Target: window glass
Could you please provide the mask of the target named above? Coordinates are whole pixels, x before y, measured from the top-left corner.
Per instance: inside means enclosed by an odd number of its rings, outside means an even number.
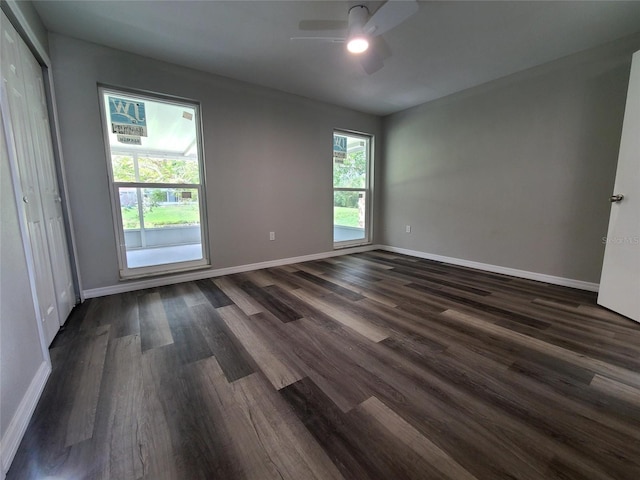
[[[205,230],[204,188],[202,160],[199,156],[199,113],[196,105],[144,95],[139,96],[102,88],[105,132],[112,184],[115,224],[118,242],[121,277],[156,274],[208,265]]]
[[[363,135],[337,131],[334,134],[333,165],[333,212],[334,220],[333,224],[334,246],[339,247],[361,244],[369,242],[370,216],[369,207],[370,201],[369,188],[370,149],[371,137]]]

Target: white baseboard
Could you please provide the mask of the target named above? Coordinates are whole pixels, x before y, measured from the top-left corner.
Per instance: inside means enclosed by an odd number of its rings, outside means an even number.
[[[244,272],[337,256],[374,250],[378,249],[442,262],[517,277],[584,290],[598,292],[599,284],[572,279],[477,262],[385,245],[366,245],[301,256],[217,269],[200,270],[187,273],[128,282],[105,287],[84,290],[82,296],[86,299],[156,287]]]
[[[583,281],[522,270],[482,263],[461,259],[433,254],[391,246],[381,245],[379,248],[386,251],[447,263],[476,269],[480,270],[533,280],[551,284],[565,286],[583,290],[597,292],[600,284]]]
[[[9,425],[4,435],[0,440],[0,456],[2,463],[2,478],[3,480],[9,469],[41,395],[51,371],[51,367],[48,362],[43,361],[32,380]]]
[[[86,299],[156,287],[238,273],[291,264],[349,254],[369,251],[381,248],[379,245],[367,245],[363,246],[347,248],[307,255],[274,260],[225,268],[215,269],[200,270],[187,273],[128,282],[106,287],[84,290],[82,295]]]

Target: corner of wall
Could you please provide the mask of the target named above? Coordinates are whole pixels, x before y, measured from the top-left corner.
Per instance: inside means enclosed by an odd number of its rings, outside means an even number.
[[[38,60],[46,65],[50,65],[49,55],[48,34],[47,30],[32,3],[28,1],[4,0],[2,9],[12,22],[21,35],[26,41]]]

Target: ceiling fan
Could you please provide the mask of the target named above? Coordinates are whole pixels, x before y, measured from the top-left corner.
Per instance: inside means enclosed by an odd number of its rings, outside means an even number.
[[[383,59],[390,56],[390,52],[381,36],[384,33],[398,26],[418,11],[418,4],[416,0],[388,0],[377,10],[372,15],[366,3],[359,3],[351,6],[348,11],[347,21],[325,20],[304,20],[299,23],[299,30],[322,32],[321,36],[308,36],[292,37],[291,40],[306,40],[345,43],[348,51],[358,57],[363,68],[367,74],[372,74],[383,67]],[[331,35],[329,33],[343,31],[343,34]]]

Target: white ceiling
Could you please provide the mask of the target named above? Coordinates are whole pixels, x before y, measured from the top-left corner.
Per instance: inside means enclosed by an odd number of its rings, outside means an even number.
[[[374,12],[382,2],[300,0],[296,1],[189,1],[48,1],[33,2],[44,23],[51,31],[123,50],[374,114],[385,115],[596,46],[640,31],[640,2],[596,1],[467,1],[420,2],[419,12],[401,25],[385,34],[384,38],[393,55],[385,61],[384,68],[369,76],[345,51],[342,44],[321,42],[291,41],[290,37],[308,34],[297,30],[300,20],[345,20],[349,6],[364,3]]]

